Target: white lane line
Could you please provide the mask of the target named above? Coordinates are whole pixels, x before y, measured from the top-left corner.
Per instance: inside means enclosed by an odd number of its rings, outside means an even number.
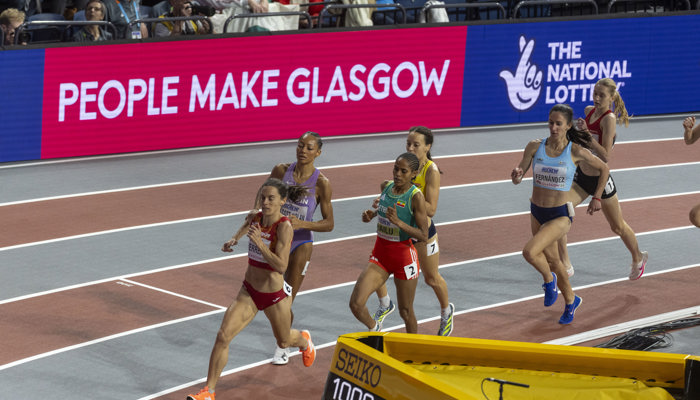
[[[593,340],[604,338],[633,330],[681,319],[695,317],[700,314],[700,305],[692,307],[661,314],[653,316],[625,322],[598,329],[545,342],[547,344],[570,345],[587,342]]]
[[[131,280],[126,278],[122,278],[117,282],[126,282],[129,284],[142,287],[151,290],[163,293],[172,296],[198,303],[217,309],[221,311],[226,311],[227,307],[208,302],[188,296],[183,295],[175,292],[163,289],[153,286]]]
[[[219,309],[213,311],[144,327],[112,335],[40,354],[0,366],[0,371],[12,367],[53,355],[99,343],[150,330],[220,313],[225,311],[225,307],[211,304]],[[469,309],[456,312],[455,315],[460,315],[522,302],[543,297],[543,294],[539,294]],[[442,265],[438,268],[447,268],[456,266],[472,264],[481,261],[510,257],[520,254],[520,252],[512,252],[476,259],[468,260]],[[326,291],[341,287],[353,285],[355,281],[338,284],[299,292],[297,296]],[[624,278],[620,278],[574,287],[574,291],[628,280]],[[659,275],[700,266],[696,264],[667,269],[646,274],[646,276]],[[171,292],[152,287],[148,285],[139,284],[144,287],[182,298],[196,301],[200,303],[210,305],[206,302],[194,299]],[[640,233],[637,235],[646,235],[686,229],[695,229],[694,225],[657,231]],[[601,241],[617,239],[616,237],[571,243],[570,245],[579,245]],[[435,320],[439,317],[433,317],[419,320],[419,324]],[[396,325],[385,330],[401,329],[404,325]],[[321,344],[318,348],[332,346],[335,342]],[[121,280],[137,284],[137,283],[122,277],[113,280]],[[220,258],[222,259],[233,258],[234,256]],[[146,274],[133,274],[132,277]]]
[[[226,218],[246,214],[250,211],[244,211],[177,220],[172,220],[164,222],[140,225],[136,225],[127,227],[94,232],[33,242],[29,242],[5,247],[0,247],[0,252],[35,246],[42,245],[71,240],[135,230],[153,228],[175,224],[196,222],[213,219]],[[619,199],[620,203],[628,202],[672,197],[699,194],[700,191],[685,192],[626,199]],[[448,190],[512,182],[509,180],[502,180],[498,181],[493,181],[455,185],[443,186],[441,190]],[[459,220],[437,224],[438,225],[452,224],[487,219],[500,218],[517,215],[527,214],[529,212],[520,212],[516,213],[504,214],[493,216],[488,216],[475,219]],[[332,200],[333,203],[374,198],[377,194],[366,195],[343,198]],[[583,203],[576,207],[586,207],[588,203]],[[533,178],[525,178],[523,181],[531,180]],[[653,168],[655,167],[643,167],[640,169]],[[629,168],[627,170],[638,169],[636,168]],[[700,164],[699,162],[690,164]],[[344,240],[342,238],[335,240]]]
[[[183,185],[202,183],[262,176],[267,176],[270,172],[261,172],[259,173],[253,173],[182,181],[122,188],[62,195],[0,203],[0,207],[17,205],[71,198],[115,193]],[[515,149],[511,150],[496,151],[435,156],[435,160],[454,158],[463,158],[487,155],[497,155],[522,152],[522,149]],[[357,163],[342,164],[320,167],[321,171],[333,169],[350,168],[362,166],[389,164],[395,160],[378,161]],[[686,163],[679,163],[654,166],[636,167],[612,170],[611,172],[620,171],[626,171],[668,167],[686,166],[700,163],[700,162],[690,162]],[[618,143],[618,145],[629,143],[643,143],[674,140],[682,140],[680,139],[654,139],[650,140],[644,140],[624,142]],[[58,162],[66,162],[64,159]],[[10,168],[15,166],[4,166]],[[0,169],[4,168],[0,165]]]
[[[0,366],[0,371],[58,354],[96,344],[138,333],[166,326],[215,314],[223,312],[224,311],[218,309],[216,310],[190,316],[157,324],[147,326],[124,332],[104,337],[90,341],[70,346],[39,354],[19,360],[6,364]]]
[[[235,255],[225,256],[188,263],[176,265],[150,270],[146,272],[141,272],[125,275],[101,279],[63,287],[2,300],[0,301],[0,305],[11,303],[61,292],[99,284],[124,280],[131,278],[143,276],[155,273],[167,271],[199,265],[211,263],[235,258],[247,256],[247,254],[237,254]]]
[[[697,316],[700,312],[700,305],[698,306],[622,323],[544,342],[546,344],[573,345],[621,333],[634,329],[688,317]],[[543,295],[535,295],[466,310],[455,312],[455,315],[462,315],[519,303],[543,297]],[[141,400],[151,400],[196,385],[206,383],[206,377],[204,377],[137,399]],[[271,359],[266,359],[261,361],[222,371],[222,377],[271,363]],[[646,276],[655,275],[692,268],[700,267],[700,265],[689,265],[647,274]],[[613,280],[572,288],[577,290],[628,280],[626,278]],[[334,346],[336,341],[316,345],[317,349]],[[428,322],[437,320],[440,316],[423,319],[418,321],[419,325]],[[383,331],[392,331],[404,328],[402,324],[383,329]],[[299,351],[292,354],[298,355]]]

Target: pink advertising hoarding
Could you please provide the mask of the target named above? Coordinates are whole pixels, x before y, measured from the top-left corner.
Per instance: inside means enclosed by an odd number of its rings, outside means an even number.
[[[433,127],[459,126],[463,82],[466,27],[457,27],[384,30],[227,38],[202,40],[46,49],[42,125],[42,158],[49,158],[152,150],[293,138],[308,130],[330,135],[407,130],[412,124]]]

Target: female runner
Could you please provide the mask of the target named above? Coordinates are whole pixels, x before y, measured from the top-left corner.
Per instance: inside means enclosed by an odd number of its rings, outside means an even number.
[[[230,341],[251,322],[259,310],[263,311],[270,322],[278,346],[285,348],[291,346],[298,347],[301,351],[304,365],[308,367],[313,364],[315,357],[315,349],[308,331],[299,331],[291,328],[291,288],[285,283],[283,276],[287,268],[290,248],[293,235],[293,229],[289,219],[281,214],[281,206],[288,198],[296,202],[306,194],[306,188],[302,186],[290,186],[277,179],[271,178],[266,181],[259,192],[262,211],[255,215],[249,215],[241,227],[230,240],[224,243],[222,251],[230,252],[244,234],[249,237],[248,266],[242,286],[236,298],[228,308],[221,323],[210,358],[206,386],[197,394],[187,396],[187,400],[215,400],[215,387],[228,358]]]
[[[432,219],[436,211],[439,195],[441,171],[433,161],[430,153],[434,139],[433,133],[429,128],[422,126],[410,128],[406,143],[406,151],[415,154],[418,158],[420,163],[419,172],[413,182],[422,192],[425,198],[427,214],[429,218],[429,238],[427,242],[414,241],[420,264],[426,284],[432,288],[440,304],[441,310],[441,322],[437,335],[442,336],[449,336],[453,329],[453,319],[455,307],[449,300],[447,284],[443,277],[439,273],[439,253],[438,238],[435,225]],[[380,304],[374,315],[374,319],[378,325],[380,331],[384,320],[396,307],[389,297],[386,285],[382,285],[377,292]]]
[[[271,172],[270,177],[279,179],[289,185],[302,185],[307,187],[307,195],[297,201],[288,201],[283,205],[281,210],[282,214],[288,217],[294,229],[294,235],[290,252],[289,262],[283,279],[292,287],[292,303],[301,286],[308,268],[313,248],[314,232],[327,232],[332,231],[334,224],[333,210],[331,202],[332,192],[330,182],[314,165],[315,159],[320,156],[323,143],[320,135],[314,132],[306,132],[298,140],[296,151],[296,162],[276,165]],[[272,358],[272,363],[276,365],[283,365],[288,363],[289,349],[277,347]],[[312,221],[316,207],[320,206],[322,220]],[[259,204],[255,204],[255,209],[259,209]]]
[[[700,124],[694,127],[695,123],[695,117],[689,117],[684,120],[683,124],[684,130],[684,139],[686,144],[689,145],[695,143],[700,137]],[[695,226],[700,228],[700,203],[692,208],[689,215],[689,219]]]
[[[570,285],[567,273],[557,251],[557,241],[569,231],[573,218],[573,206],[568,201],[568,193],[572,185],[574,172],[577,165],[586,162],[601,178],[595,190],[595,195],[588,208],[589,215],[601,208],[600,196],[603,192],[609,171],[607,165],[601,160],[593,155],[586,147],[591,137],[573,128],[573,110],[567,105],[558,104],[551,108],[549,115],[550,137],[531,141],[526,147],[521,162],[512,170],[511,177],[513,184],[520,184],[524,174],[532,164],[533,170],[533,188],[531,200],[531,228],[533,235],[523,249],[523,256],[542,276],[544,280],[542,287],[545,291],[544,302],[545,307],[553,305],[558,297],[557,285],[565,300],[565,309],[559,321],[560,324],[570,324],[573,320],[575,312],[582,302],[581,297],[575,295]]]
[[[350,308],[355,317],[371,331],[378,331],[379,325],[370,314],[366,305],[369,296],[385,283],[391,274],[394,274],[399,312],[405,323],[406,333],[417,333],[417,322],[413,308],[413,303],[420,269],[417,255],[411,237],[424,242],[428,239],[428,220],[424,195],[412,182],[418,172],[420,164],[418,158],[413,153],[404,153],[396,159],[393,170],[393,182],[388,183],[381,194],[377,210],[367,209],[362,214],[362,221],[367,223],[378,215],[377,238],[367,266],[356,282],[350,300]]]
[[[616,123],[622,123],[629,126],[629,116],[615,83],[612,79],[604,78],[595,83],[593,95],[594,105],[585,108],[585,120],[579,118],[576,125],[579,130],[589,132],[593,139],[591,143],[591,151],[606,163],[610,162],[612,151],[616,136]],[[612,231],[620,237],[632,256],[632,262],[628,279],[637,280],[643,275],[648,258],[648,253],[640,251],[636,235],[623,218],[618,199],[616,186],[612,176],[608,176],[604,192],[598,199],[602,204],[602,211]],[[578,166],[574,179],[574,184],[570,199],[575,207],[590,195],[595,200],[594,191],[597,186],[599,178],[597,171],[584,162]],[[568,255],[565,235],[559,243],[560,254],[570,276],[573,275],[573,267]]]

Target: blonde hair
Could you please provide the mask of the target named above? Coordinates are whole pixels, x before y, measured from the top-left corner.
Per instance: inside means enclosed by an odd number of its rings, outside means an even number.
[[[616,122],[619,124],[623,124],[628,128],[630,117],[623,101],[617,89],[617,85],[612,79],[608,78],[603,78],[598,81],[595,85],[600,85],[608,89],[611,95],[613,104],[613,112],[616,118]]]
[[[25,19],[25,14],[24,12],[14,8],[8,8],[3,11],[0,15],[0,24],[8,25],[12,22],[16,22],[23,23]]]

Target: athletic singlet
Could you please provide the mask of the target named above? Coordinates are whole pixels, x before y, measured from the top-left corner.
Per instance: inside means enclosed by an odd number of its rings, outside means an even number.
[[[395,206],[397,215],[400,220],[411,226],[416,226],[415,219],[412,208],[412,198],[416,193],[420,191],[414,184],[404,193],[400,195],[394,195],[391,190],[394,185],[393,181],[389,183],[381,194],[377,212],[378,219],[377,228],[377,233],[378,237],[394,242],[404,241],[410,239],[409,235],[391,222],[386,217],[386,213],[387,207]]]
[[[572,144],[570,140],[567,145],[560,155],[554,158],[547,156],[545,148],[547,138],[543,139],[534,156],[533,161],[533,184],[538,187],[548,189],[562,191],[569,191],[571,187],[576,167],[571,156],[571,150]]]
[[[604,117],[613,112],[610,110],[608,110],[599,118],[596,121],[592,122],[591,121],[592,116],[595,111],[595,107],[586,115],[585,120],[586,124],[591,135],[598,143],[602,145],[602,132],[600,126],[601,121]]]
[[[260,225],[261,233],[261,237],[264,244],[274,253],[276,248],[277,240],[277,229],[279,224],[289,220],[286,216],[282,216],[277,222],[268,227],[262,226],[262,212],[260,212],[251,219],[250,226],[256,223]],[[249,263],[251,266],[274,271],[274,269],[268,263],[263,256],[259,248],[251,241],[249,241],[248,257]]]
[[[282,214],[288,217],[290,216],[294,216],[303,221],[312,221],[317,206],[316,197],[316,186],[320,171],[316,168],[313,173],[302,185],[307,187],[307,195],[297,202],[293,202],[288,199],[282,206],[281,210]],[[299,185],[294,179],[293,174],[295,169],[296,163],[291,163],[287,169],[282,180],[289,185]]]
[[[428,159],[421,170],[420,170],[418,174],[413,180],[413,184],[425,194],[426,182],[426,178],[427,172],[430,167],[434,162]]]

